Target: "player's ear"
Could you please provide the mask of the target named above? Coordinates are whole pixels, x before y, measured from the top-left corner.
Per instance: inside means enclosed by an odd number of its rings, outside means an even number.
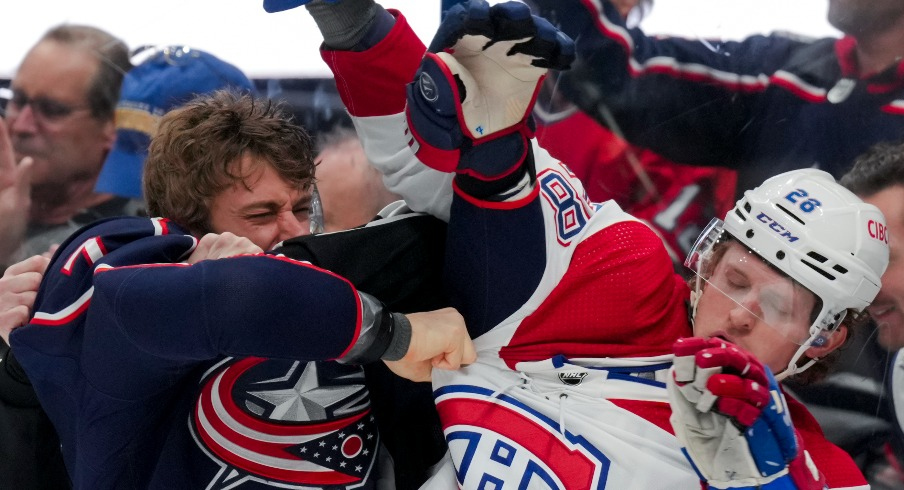
[[[824,357],[844,344],[848,334],[848,326],[842,325],[828,337],[826,342],[824,345],[817,347],[811,347],[805,351],[805,355],[811,358],[820,358]]]

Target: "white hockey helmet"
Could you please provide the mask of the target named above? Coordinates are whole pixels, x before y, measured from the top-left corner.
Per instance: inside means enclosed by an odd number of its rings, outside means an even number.
[[[797,340],[802,346],[789,364],[787,375],[797,371],[796,362],[808,346],[820,346],[843,320],[847,310],[863,311],[877,295],[881,285],[880,279],[888,263],[887,233],[884,216],[876,207],[866,203],[837,183],[829,173],[814,169],[802,169],[783,173],[769,179],[753,190],[748,190],[721,222],[715,219],[698,239],[684,264],[699,274],[701,267],[724,231],[819,298],[822,307],[810,327],[807,338]]]

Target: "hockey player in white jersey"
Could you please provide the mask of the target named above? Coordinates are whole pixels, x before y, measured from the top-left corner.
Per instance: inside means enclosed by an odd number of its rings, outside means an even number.
[[[649,489],[699,488],[701,479],[714,488],[868,488],[852,460],[824,438],[815,421],[799,403],[785,399],[767,372],[797,371],[839,346],[855,315],[872,299],[887,260],[887,246],[876,231],[883,224],[882,215],[849,195],[822,174],[797,173],[763,184],[756,199],[741,202],[728,218],[742,214],[744,222],[724,225],[735,237],[727,251],[703,256],[723,259],[705,270],[695,294],[673,270],[660,239],[648,228],[610,203],[592,204],[568,168],[531,145],[530,107],[547,67],[564,68],[571,59],[571,41],[518,4],[471,2],[448,12],[427,54],[398,11],[389,19],[380,8],[364,29],[379,40],[364,49],[323,49],[370,159],[384,170],[387,183],[416,209],[448,217],[447,282],[478,349],[478,362],[456,373],[434,373],[435,398],[450,449],[451,463],[424,488],[476,488]],[[323,16],[329,5],[319,0],[308,6],[320,26],[337,30],[343,15]],[[726,272],[737,286],[740,274],[751,283],[732,291],[714,287]],[[341,0],[336,11],[361,12],[366,0]],[[671,378],[676,409],[673,417],[666,385]],[[769,258],[751,251],[768,244]],[[697,311],[697,324],[692,328],[689,311]],[[677,351],[679,359],[674,374],[669,371]]]

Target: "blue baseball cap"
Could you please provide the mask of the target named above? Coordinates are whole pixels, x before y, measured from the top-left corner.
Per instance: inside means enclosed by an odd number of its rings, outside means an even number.
[[[167,112],[190,100],[197,95],[209,93],[222,89],[230,89],[250,93],[254,93],[254,86],[247,76],[236,67],[208,53],[187,47],[169,47],[157,50],[151,56],[128,72],[124,78],[115,116],[116,132],[115,143],[104,164],[95,187],[97,192],[139,199],[143,198],[141,182],[144,162],[147,156],[149,143],[155,133],[159,119]]]

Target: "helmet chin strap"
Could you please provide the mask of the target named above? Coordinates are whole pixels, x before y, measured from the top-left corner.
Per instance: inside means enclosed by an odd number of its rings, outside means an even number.
[[[811,335],[798,349],[792,357],[786,369],[779,373],[775,374],[776,381],[780,381],[788,377],[806,370],[821,358],[813,358],[802,366],[797,366],[797,363],[807,349],[815,345],[820,346],[824,344],[828,339],[837,329],[837,325],[840,325],[847,315],[847,311],[846,310],[834,315],[834,322],[830,324],[823,322],[821,327],[815,324],[811,327]],[[827,315],[832,316],[831,311]]]
[[[780,382],[781,381],[788,377],[802,372],[809,368],[819,360],[819,358],[812,358],[802,366],[798,366],[797,364],[799,360],[804,354],[806,350],[810,348],[823,333],[820,329],[815,329],[815,330],[806,341],[800,346],[792,357],[787,366],[784,370],[774,375],[775,379]]]

